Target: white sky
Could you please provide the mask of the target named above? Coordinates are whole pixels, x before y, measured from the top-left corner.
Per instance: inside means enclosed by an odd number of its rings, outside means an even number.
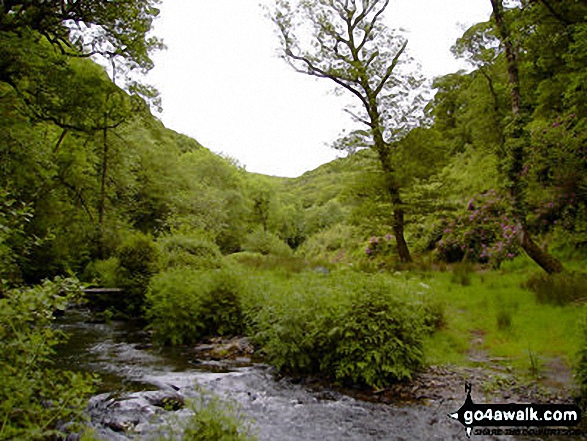
[[[160,16],[155,24],[155,35],[163,39],[168,49],[154,55],[155,66],[147,79],[161,91],[164,110],[160,117],[166,126],[196,139],[210,150],[236,158],[249,171],[279,176],[296,177],[342,154],[329,147],[344,129],[354,127],[348,115],[342,111],[346,98],[333,96],[331,82],[299,74],[278,57],[279,41],[272,22],[266,17],[257,0],[162,0]],[[465,65],[451,57],[450,48],[467,27],[490,18],[490,0],[392,0],[385,15],[389,26],[406,30],[411,54],[421,63],[423,72],[428,78],[456,71]]]

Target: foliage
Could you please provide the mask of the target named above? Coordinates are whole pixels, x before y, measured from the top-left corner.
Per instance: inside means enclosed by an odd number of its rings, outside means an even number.
[[[233,269],[228,268],[213,270],[192,270],[180,267],[167,270],[156,275],[152,280],[146,300],[146,316],[150,322],[158,340],[165,343],[177,344],[194,342],[206,336],[219,335],[236,335],[243,331],[242,295],[243,291],[240,274]]]
[[[579,272],[564,272],[557,274],[532,274],[525,283],[525,287],[534,292],[538,302],[560,306],[574,302],[584,302],[587,298],[587,275]]]
[[[90,263],[84,271],[84,276],[83,280],[101,287],[110,288],[114,288],[118,287],[119,283],[120,263],[118,257],[113,257],[103,260],[97,260]]]
[[[0,190],[0,292],[0,296],[4,291],[5,287],[9,287],[12,284],[20,281],[20,273],[18,260],[23,258],[28,254],[28,250],[33,244],[31,240],[26,235],[24,231],[25,224],[29,221],[32,216],[32,208],[24,203],[19,203],[8,195],[4,190]]]
[[[262,346],[270,363],[283,371],[298,374],[317,373],[342,383],[380,387],[395,381],[410,378],[413,373],[423,365],[422,340],[429,329],[425,323],[436,322],[428,317],[434,309],[425,307],[426,298],[414,285],[378,275],[371,276],[345,271],[326,275],[305,272],[285,280],[265,278],[255,282],[254,302],[260,306],[251,312],[256,342]]]
[[[25,439],[36,440],[61,437],[65,436],[58,427],[66,423],[79,424],[83,422],[82,414],[87,398],[93,391],[93,382],[90,376],[60,370],[51,366],[51,356],[56,345],[63,341],[65,336],[51,326],[54,318],[54,312],[63,310],[72,302],[80,302],[81,290],[77,280],[57,278],[53,281],[46,281],[41,285],[28,288],[14,288],[4,292],[0,300],[0,439]]]
[[[266,270],[270,270],[282,273],[295,273],[300,272],[308,268],[308,262],[297,254],[280,256],[272,254],[266,255],[259,253],[244,251],[226,256],[225,260],[228,262],[235,262],[249,268]]]
[[[244,251],[256,252],[264,255],[287,256],[291,254],[292,252],[291,248],[274,233],[268,231],[261,227],[258,227],[246,237],[242,247]]]
[[[367,257],[371,259],[376,259],[382,263],[389,259],[393,257],[394,254],[393,239],[392,235],[388,234],[381,237],[377,236],[373,236],[369,238],[368,243],[364,250]]]
[[[217,244],[211,240],[202,232],[183,232],[160,237],[157,241],[160,251],[160,267],[164,270],[172,268],[187,267],[193,269],[205,269],[220,268],[222,256]]]
[[[0,31],[4,34],[22,34],[33,31],[50,43],[62,54],[86,57],[100,55],[104,60],[112,65],[118,65],[118,75],[127,74],[126,80],[127,86],[133,93],[138,93],[144,96],[152,96],[152,90],[147,86],[138,84],[132,77],[131,71],[139,69],[147,71],[154,66],[149,56],[152,51],[163,47],[162,43],[150,34],[152,22],[159,12],[155,6],[159,0],[124,0],[116,2],[104,2],[96,0],[84,0],[73,2],[48,2],[35,0],[33,1],[12,1],[5,4],[0,15]],[[83,32],[91,27],[92,32]]]
[[[527,218],[534,231],[547,232],[558,226],[569,233],[570,245],[579,248],[587,244],[587,227],[585,223],[586,215],[587,199],[585,175],[583,171],[587,165],[587,120],[578,118],[576,114],[571,114],[564,117],[558,117],[553,121],[536,120],[532,125],[532,143],[528,171],[533,183],[533,191],[529,199],[533,210]]]
[[[118,250],[119,269],[117,277],[119,285],[124,291],[124,297],[120,299],[120,305],[112,305],[120,311],[135,315],[141,312],[151,278],[158,270],[158,249],[151,236],[138,233],[129,237],[122,244]]]
[[[334,264],[339,263],[352,263],[355,257],[356,251],[360,245],[361,241],[361,237],[360,230],[356,227],[344,224],[336,224],[331,227],[322,231],[316,233],[309,237],[296,251],[296,255],[300,255],[313,262]]]
[[[177,421],[159,430],[164,433],[160,439],[165,440],[202,441],[253,441],[257,438],[252,435],[250,423],[246,421],[244,415],[236,402],[229,399],[222,399],[200,386],[196,385],[196,397],[187,400],[186,406],[192,413],[186,422]]]
[[[514,258],[518,252],[516,237],[517,227],[509,213],[507,203],[493,189],[472,199],[468,202],[466,209],[457,219],[448,222],[444,231],[442,238],[437,244],[436,250],[440,258],[448,262],[454,262],[464,260],[483,263],[490,262],[494,267],[499,267],[504,260]]]

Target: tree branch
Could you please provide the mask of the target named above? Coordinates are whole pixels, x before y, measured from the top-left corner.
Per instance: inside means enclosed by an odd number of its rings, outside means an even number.
[[[408,41],[406,40],[398,52],[393,59],[391,63],[388,67],[384,76],[375,90],[375,94],[378,95],[381,91],[385,85],[385,84],[389,79],[398,62],[400,57],[406,49]]]
[[[539,0],[550,13],[552,16],[566,25],[569,25],[573,23],[573,22],[567,19],[560,14],[556,11],[554,9],[552,5],[546,0]]]
[[[288,48],[285,53],[287,57],[295,60],[303,62],[307,66],[307,70],[300,69],[294,64],[290,62],[289,64],[298,72],[313,76],[330,79],[340,86],[357,96],[366,107],[368,107],[368,102],[366,97],[359,91],[344,81],[355,82],[355,80],[331,74],[316,66],[309,60],[306,57],[298,56],[292,53]]]
[[[342,110],[346,112],[349,114],[356,120],[370,127],[371,127],[371,123],[363,118],[362,118],[351,111],[347,108],[345,108]]]
[[[386,9],[388,7],[389,1],[390,0],[386,0],[385,2],[379,11],[375,14],[370,23],[363,28],[363,32],[365,33],[363,39],[357,48],[359,51],[363,48],[367,41],[376,22]]]

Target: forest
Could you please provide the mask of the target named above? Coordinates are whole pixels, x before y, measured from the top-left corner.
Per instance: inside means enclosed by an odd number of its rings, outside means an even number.
[[[319,78],[356,100],[357,107],[350,110],[360,127],[332,144],[348,154],[294,179],[249,173],[235,159],[214,154],[195,140],[166,128],[157,118],[158,92],[140,79],[153,65],[150,55],[164,45],[149,33],[158,12],[156,0],[72,0],[57,2],[15,0],[2,2],[0,32],[0,439],[65,439],[63,421],[71,431],[84,426],[83,407],[100,380],[92,375],[63,370],[51,363],[55,348],[66,337],[51,327],[56,313],[78,303],[92,306],[99,320],[140,319],[158,345],[193,345],[214,336],[248,336],[268,364],[290,376],[315,376],[342,387],[378,390],[409,381],[431,366],[479,366],[469,355],[479,350],[514,373],[520,381],[539,385],[553,369],[568,372],[571,379],[564,390],[579,402],[587,395],[587,346],[584,305],[587,291],[587,8],[585,1],[549,0],[492,1],[492,18],[468,28],[452,47],[453,56],[466,60],[471,68],[427,81],[410,65],[404,38],[388,30],[379,19],[392,2],[380,0],[344,0],[276,1],[270,12],[284,59],[300,74]],[[121,288],[123,296],[83,294],[87,287]],[[301,28],[312,33],[314,45],[297,35]]]

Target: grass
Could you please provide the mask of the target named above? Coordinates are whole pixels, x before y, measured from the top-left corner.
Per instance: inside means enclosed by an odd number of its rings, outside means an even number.
[[[514,368],[535,371],[539,360],[558,357],[569,365],[574,365],[581,340],[579,323],[582,316],[582,307],[575,304],[556,306],[538,303],[535,294],[523,287],[530,273],[524,262],[515,262],[498,271],[472,272],[465,284],[458,283],[452,273],[431,273],[427,281],[445,306],[445,327],[430,337],[426,344],[427,363],[432,364],[470,364],[468,357],[472,335],[480,335],[483,341],[480,347],[489,357],[504,358],[506,363]]]

